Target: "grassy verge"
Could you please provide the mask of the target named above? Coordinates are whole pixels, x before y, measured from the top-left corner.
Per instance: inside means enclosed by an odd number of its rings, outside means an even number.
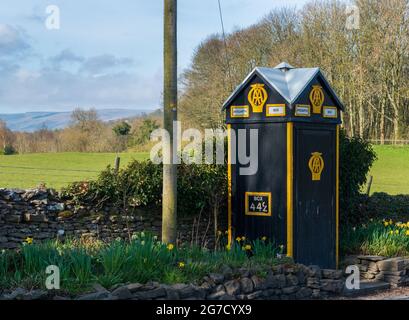
[[[44,288],[46,276],[45,270],[48,265],[55,265],[60,268],[61,280],[61,288],[64,292],[73,294],[87,291],[94,282],[109,288],[116,284],[125,283],[156,281],[163,283],[179,283],[194,282],[211,272],[218,272],[224,265],[232,268],[247,267],[259,270],[260,274],[269,267],[280,262],[288,262],[286,258],[280,259],[276,258],[281,249],[275,247],[267,241],[259,240],[250,243],[244,240],[236,241],[232,247],[211,251],[196,247],[183,247],[177,248],[171,245],[167,246],[158,241],[152,236],[141,233],[133,236],[131,242],[117,241],[107,244],[97,241],[86,242],[72,241],[59,242],[55,241],[40,243],[25,244],[19,252],[7,251],[0,252],[0,287],[5,288],[21,287],[30,288]]]

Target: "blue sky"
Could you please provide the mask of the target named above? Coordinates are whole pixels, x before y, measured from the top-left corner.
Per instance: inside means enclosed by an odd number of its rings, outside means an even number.
[[[118,1],[106,0],[1,0],[0,17],[0,113],[36,111],[67,111],[77,107],[145,109],[154,109],[160,106],[162,88],[163,0],[122,0]],[[178,0],[178,66],[180,72],[188,66],[196,46],[209,35],[221,32],[217,0]],[[236,28],[248,26],[256,22],[274,8],[284,6],[302,6],[307,0],[221,0],[226,31],[230,32]],[[48,30],[45,25],[47,15],[45,11],[48,5],[57,5],[60,10],[60,30]]]

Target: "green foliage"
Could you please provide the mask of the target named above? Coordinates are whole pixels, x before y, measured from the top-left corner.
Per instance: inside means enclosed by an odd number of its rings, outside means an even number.
[[[76,204],[80,205],[84,203],[94,203],[102,206],[106,202],[122,206],[153,206],[158,205],[161,199],[162,179],[162,169],[160,165],[155,165],[149,161],[135,161],[130,162],[128,166],[117,173],[109,165],[106,170],[101,172],[96,180],[85,182],[72,183],[67,187],[62,189],[61,195],[66,198],[72,199]]]
[[[378,217],[376,218],[383,217],[387,214],[388,218],[396,219],[398,220],[407,217],[409,210],[409,195],[391,195],[384,193],[375,193],[371,195],[369,200],[365,203],[367,212],[373,214],[373,218]]]
[[[371,221],[367,224],[363,224],[357,227],[344,226],[341,232],[342,233],[341,242],[341,250],[343,254],[356,254],[379,255],[388,257],[401,256],[405,256],[409,255],[409,223],[395,223],[391,220],[387,220],[383,221]]]
[[[409,211],[409,195],[391,195],[384,193],[375,193],[370,196],[365,195],[361,195],[357,201],[358,205],[353,208],[352,215],[354,218],[354,223],[358,225],[359,224],[365,223],[371,220],[375,220],[385,218],[397,220],[403,220],[407,219],[407,214]]]
[[[144,119],[142,123],[138,128],[133,134],[133,138],[131,144],[134,145],[143,145],[149,141],[151,133],[156,129],[160,128],[159,127],[155,120],[154,120],[147,118],[148,119]]]
[[[164,245],[152,234],[138,233],[133,235],[131,241],[114,241],[109,244],[104,244],[98,241],[88,242],[69,240],[64,242],[54,241],[25,245],[21,252],[5,251],[0,253],[0,283],[2,288],[25,286],[43,288],[46,275],[44,270],[48,264],[58,265],[61,272],[61,287],[63,291],[74,293],[88,290],[93,283],[97,282],[109,288],[118,283],[157,281],[167,283],[193,282],[199,280],[209,272],[217,272],[223,266],[229,266],[233,268],[257,266],[260,270],[268,270],[272,265],[285,261],[276,259],[277,249],[269,243],[259,242],[248,242],[255,249],[251,256],[238,242],[229,251],[224,248],[215,251],[211,251],[198,247],[172,247]]]
[[[17,154],[17,152],[12,145],[6,145],[3,149],[3,153],[1,154],[6,155],[10,155]]]
[[[84,248],[72,248],[69,252],[67,261],[70,267],[71,267],[70,272],[74,279],[74,283],[76,283],[80,287],[87,285],[92,278],[92,262],[93,258],[87,252]]]
[[[131,125],[124,121],[122,121],[114,126],[113,129],[112,129],[116,136],[120,137],[125,136],[126,136],[130,133],[131,127]]]
[[[354,210],[360,199],[360,192],[366,181],[369,170],[376,159],[376,155],[372,148],[371,144],[364,140],[358,137],[351,137],[346,136],[345,132],[341,130],[340,135],[340,183],[340,201],[341,219],[342,223],[355,223],[361,218],[355,215],[356,210]]]
[[[74,183],[63,189],[61,193],[63,197],[71,199],[78,205],[85,203],[94,203],[100,205],[107,203],[113,203],[122,207],[130,206],[134,207],[155,206],[160,205],[162,196],[162,165],[153,164],[150,160],[145,161],[132,161],[124,168],[117,173],[110,167],[100,173],[97,179],[89,182],[84,182]],[[227,181],[227,171],[225,165],[212,165],[182,164],[178,166],[178,203],[179,211],[182,215],[187,214],[194,214],[206,209],[213,208],[219,209],[226,203]]]
[[[178,210],[186,215],[190,212],[197,212],[201,210],[217,209],[224,206],[227,201],[227,167],[223,165],[201,164],[203,165],[194,164],[184,165],[179,166],[178,185]]]

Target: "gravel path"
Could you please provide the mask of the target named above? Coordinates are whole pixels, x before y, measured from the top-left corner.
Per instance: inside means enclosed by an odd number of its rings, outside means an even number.
[[[409,287],[403,287],[401,288],[391,289],[383,291],[379,291],[375,293],[369,295],[353,297],[342,297],[338,299],[343,300],[409,300]]]

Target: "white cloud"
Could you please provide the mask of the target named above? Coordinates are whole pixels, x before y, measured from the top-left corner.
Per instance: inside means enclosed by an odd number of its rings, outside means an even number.
[[[129,58],[118,58],[113,55],[109,54],[104,54],[97,56],[91,57],[85,61],[81,67],[80,71],[92,74],[97,74],[108,69],[130,66],[133,62],[133,60]]]
[[[0,24],[0,57],[14,57],[18,56],[25,51],[30,48],[27,38],[23,30],[16,28],[6,24]]]
[[[100,108],[115,107],[149,109],[158,107],[161,89],[161,77],[156,74],[145,77],[140,70],[131,70],[133,59],[125,57],[118,57],[109,53],[88,57],[83,56],[70,49],[64,49],[59,53],[49,58],[36,54],[32,55],[32,59],[21,59],[28,56],[26,52],[30,47],[26,41],[23,30],[0,24],[0,110],[17,112],[37,110],[53,110],[57,111],[70,110],[76,107],[91,107]]]
[[[78,55],[73,52],[72,50],[68,49],[64,49],[58,54],[57,55],[50,58],[51,63],[52,63],[57,66],[63,63],[80,63],[84,61],[84,57]]]
[[[0,109],[6,107],[16,112],[40,110],[50,110],[57,111],[70,110],[77,106],[86,107],[105,108],[110,107],[144,109],[156,108],[160,99],[162,78],[159,72],[148,77],[122,72],[104,74],[97,77],[88,74],[71,72],[51,68],[35,71],[22,68],[3,74],[0,78]]]

